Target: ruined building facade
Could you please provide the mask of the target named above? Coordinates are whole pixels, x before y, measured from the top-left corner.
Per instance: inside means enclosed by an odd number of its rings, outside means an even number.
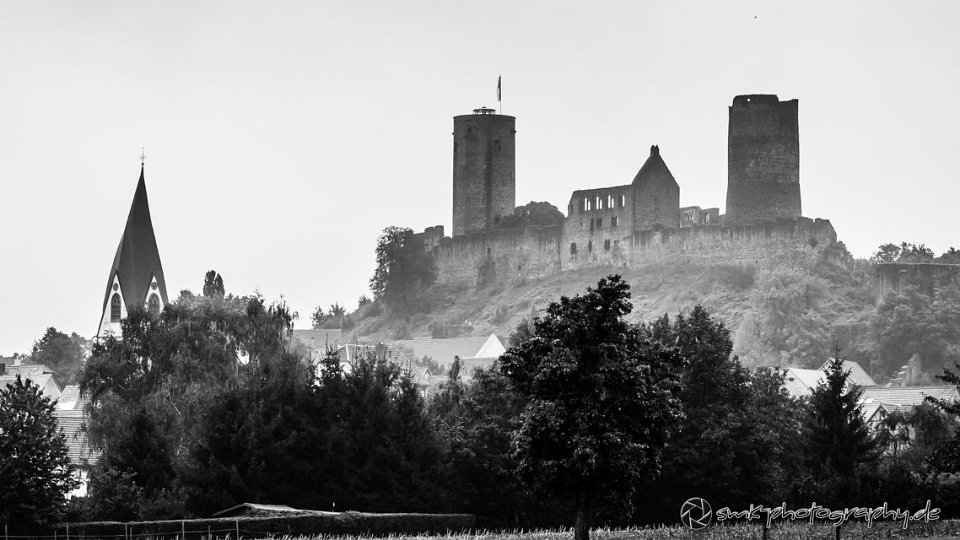
[[[482,270],[504,278],[537,277],[563,270],[607,264],[622,266],[666,259],[729,263],[762,264],[775,261],[812,262],[821,259],[837,239],[829,220],[803,218],[801,214],[799,179],[798,101],[781,101],[771,94],[734,97],[729,123],[727,213],[721,216],[719,208],[680,207],[680,187],[655,144],[630,184],[578,190],[571,195],[562,225],[505,227],[500,220],[513,213],[515,202],[515,119],[484,108],[454,119],[453,235],[446,237],[442,226],[430,227],[417,236],[436,259],[440,282],[474,283]]]

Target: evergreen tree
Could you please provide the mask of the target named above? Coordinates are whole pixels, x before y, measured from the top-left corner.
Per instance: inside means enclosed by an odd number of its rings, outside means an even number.
[[[59,428],[54,415],[55,405],[29,378],[24,383],[18,374],[14,383],[0,389],[0,521],[16,527],[31,527],[57,522],[65,507],[65,497],[78,483],[69,460],[65,436]]]
[[[205,278],[202,293],[203,296],[209,298],[224,298],[225,294],[225,290],[222,277],[214,270],[210,270],[205,274]]]
[[[805,494],[818,501],[823,500],[837,504],[848,504],[856,489],[855,476],[858,464],[876,460],[879,455],[877,444],[865,422],[859,402],[863,390],[855,386],[848,387],[849,371],[843,369],[843,360],[836,354],[828,365],[825,378],[812,393],[805,431],[807,444],[805,450],[807,465],[812,476],[808,485],[804,488]]]

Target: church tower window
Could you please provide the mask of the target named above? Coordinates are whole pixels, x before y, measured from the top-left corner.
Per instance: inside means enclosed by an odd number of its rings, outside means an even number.
[[[111,300],[111,322],[119,322],[121,318],[121,301],[119,293],[113,293]]]

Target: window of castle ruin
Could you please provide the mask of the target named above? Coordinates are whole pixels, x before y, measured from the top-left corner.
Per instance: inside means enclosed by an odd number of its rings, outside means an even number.
[[[592,241],[588,241],[588,252],[591,252],[592,254]]]
[[[594,197],[595,202],[595,206],[597,209],[601,209],[601,199],[599,195],[598,195]]]
[[[607,198],[607,207],[610,208],[614,208],[615,202],[614,204],[614,199],[612,195],[608,195]]]
[[[597,218],[596,221],[596,228],[598,229],[602,228],[602,218]]]
[[[577,251],[577,246],[575,242],[570,244],[570,251],[571,255],[576,255]]]
[[[625,195],[620,195],[620,207],[625,207]]]
[[[609,251],[610,249],[610,240],[608,239],[607,238],[604,242],[604,249],[605,251]]]
[[[617,227],[618,225],[619,220],[618,216],[613,216],[611,219],[611,227]]]

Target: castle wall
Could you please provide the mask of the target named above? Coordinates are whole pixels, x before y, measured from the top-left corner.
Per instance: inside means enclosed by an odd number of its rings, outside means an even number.
[[[954,284],[960,284],[960,265],[954,264],[926,263],[882,263],[876,265],[875,270],[877,289],[877,298],[879,302],[889,292],[900,293],[905,286],[912,285],[918,287],[921,293],[933,297],[934,288]]]
[[[612,240],[610,250],[598,250],[573,256],[568,253],[561,254],[561,269],[566,270],[605,264],[630,265],[652,262],[686,260],[704,263],[764,265],[785,262],[807,266],[817,262],[836,240],[836,233],[828,220],[799,218],[798,219],[732,227],[716,225],[642,231]]]
[[[460,283],[473,285],[478,283],[482,271],[489,272],[488,279],[511,279],[549,275],[559,270],[560,241],[562,233],[562,226],[539,227],[529,226],[524,228],[496,229],[459,236],[442,238],[435,252],[438,272],[438,281],[442,283]]]
[[[735,97],[729,112],[728,143],[728,182],[725,221],[731,225],[737,225],[795,218],[802,216],[799,176],[798,100],[781,101],[774,95],[748,95]]]
[[[454,117],[453,201],[453,237],[496,227],[501,217],[512,215],[515,205],[515,117],[493,114],[473,114]]]

